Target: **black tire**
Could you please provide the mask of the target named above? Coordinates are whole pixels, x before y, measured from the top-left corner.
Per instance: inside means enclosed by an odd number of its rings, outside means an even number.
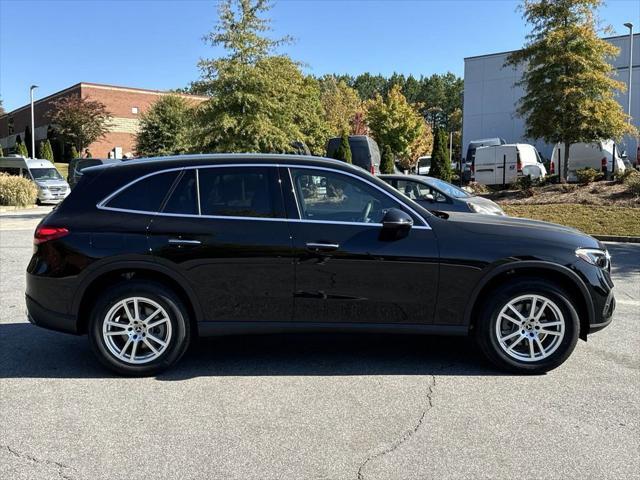
[[[480,314],[476,324],[475,337],[480,348],[486,357],[499,368],[511,372],[525,374],[541,374],[549,371],[561,365],[572,353],[577,343],[580,325],[578,315],[569,295],[559,286],[544,280],[530,278],[516,280],[501,286],[489,293],[487,299],[480,310]],[[532,361],[523,361],[508,354],[497,338],[496,324],[501,311],[509,302],[521,296],[530,294],[542,296],[552,301],[558,308],[564,319],[564,335],[555,350],[545,358]],[[529,341],[534,342],[526,337],[528,330],[523,330],[523,343],[527,346]],[[514,331],[521,330],[513,326]],[[517,334],[514,341],[520,337]],[[534,349],[541,350],[536,345]],[[549,341],[554,341],[551,336]],[[522,344],[519,348],[525,348]]]
[[[102,364],[113,371],[122,375],[131,376],[150,376],[155,375],[167,369],[176,363],[186,351],[189,345],[190,335],[190,326],[187,312],[183,304],[174,292],[160,283],[141,280],[134,280],[120,283],[106,289],[99,298],[91,314],[89,329],[89,342],[92,350]],[[164,351],[158,357],[147,363],[139,364],[133,364],[123,360],[110,351],[102,334],[103,323],[112,307],[123,300],[131,297],[140,297],[151,300],[162,307],[167,314],[171,328],[171,336]]]

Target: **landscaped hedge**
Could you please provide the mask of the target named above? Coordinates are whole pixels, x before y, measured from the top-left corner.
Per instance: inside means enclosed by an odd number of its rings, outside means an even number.
[[[36,202],[37,196],[37,188],[33,182],[25,178],[4,173],[0,173],[0,205],[9,206],[25,206],[32,205]]]

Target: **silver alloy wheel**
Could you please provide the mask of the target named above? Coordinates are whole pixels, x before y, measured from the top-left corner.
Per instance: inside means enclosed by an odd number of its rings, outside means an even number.
[[[565,333],[565,320],[562,312],[555,302],[545,296],[537,294],[527,294],[512,299],[502,308],[496,319],[495,330],[496,337],[501,348],[511,357],[524,362],[535,362],[546,358],[556,351],[560,345]]]
[[[130,297],[117,302],[104,317],[102,328],[102,334],[105,345],[114,356],[120,360],[130,364],[142,364],[151,362],[161,356],[169,346],[172,334],[171,322],[165,309],[155,301],[144,297]]]

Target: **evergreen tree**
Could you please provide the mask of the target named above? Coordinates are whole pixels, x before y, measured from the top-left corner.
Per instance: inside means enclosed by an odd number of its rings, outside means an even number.
[[[434,136],[434,142],[429,176],[441,179],[448,182],[451,181],[452,173],[451,165],[449,159],[449,154],[447,142],[447,134],[444,130],[439,128]]]
[[[49,161],[54,162],[54,157],[52,147],[50,142],[47,138],[46,140],[40,142],[40,150],[38,159],[39,158],[49,160]]]
[[[343,161],[347,163],[352,164],[352,154],[349,142],[349,136],[345,131],[342,135],[340,144],[337,150],[335,151],[334,156],[335,159]]]
[[[390,145],[386,145],[383,147],[383,151],[380,168],[382,174],[390,174],[394,173],[395,169],[394,158]]]
[[[28,158],[29,156],[28,151],[26,145],[22,142],[20,138],[18,138],[17,141],[15,148],[16,148],[16,153],[21,156]]]
[[[25,129],[25,139],[24,143],[26,147],[28,152],[27,156],[31,158],[35,158],[35,152],[31,152],[32,134],[30,126],[31,125],[27,125]]]

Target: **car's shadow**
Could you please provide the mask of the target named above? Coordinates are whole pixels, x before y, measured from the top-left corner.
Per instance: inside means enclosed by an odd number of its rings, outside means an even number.
[[[156,378],[163,381],[175,381],[198,377],[215,376],[316,376],[367,375],[421,375],[432,374],[455,375],[503,375],[489,365],[468,338],[359,334],[280,334],[274,335],[222,337],[197,340],[177,365]],[[26,323],[0,324],[0,378],[99,378],[115,376],[98,363],[89,348],[87,338],[47,331]]]

